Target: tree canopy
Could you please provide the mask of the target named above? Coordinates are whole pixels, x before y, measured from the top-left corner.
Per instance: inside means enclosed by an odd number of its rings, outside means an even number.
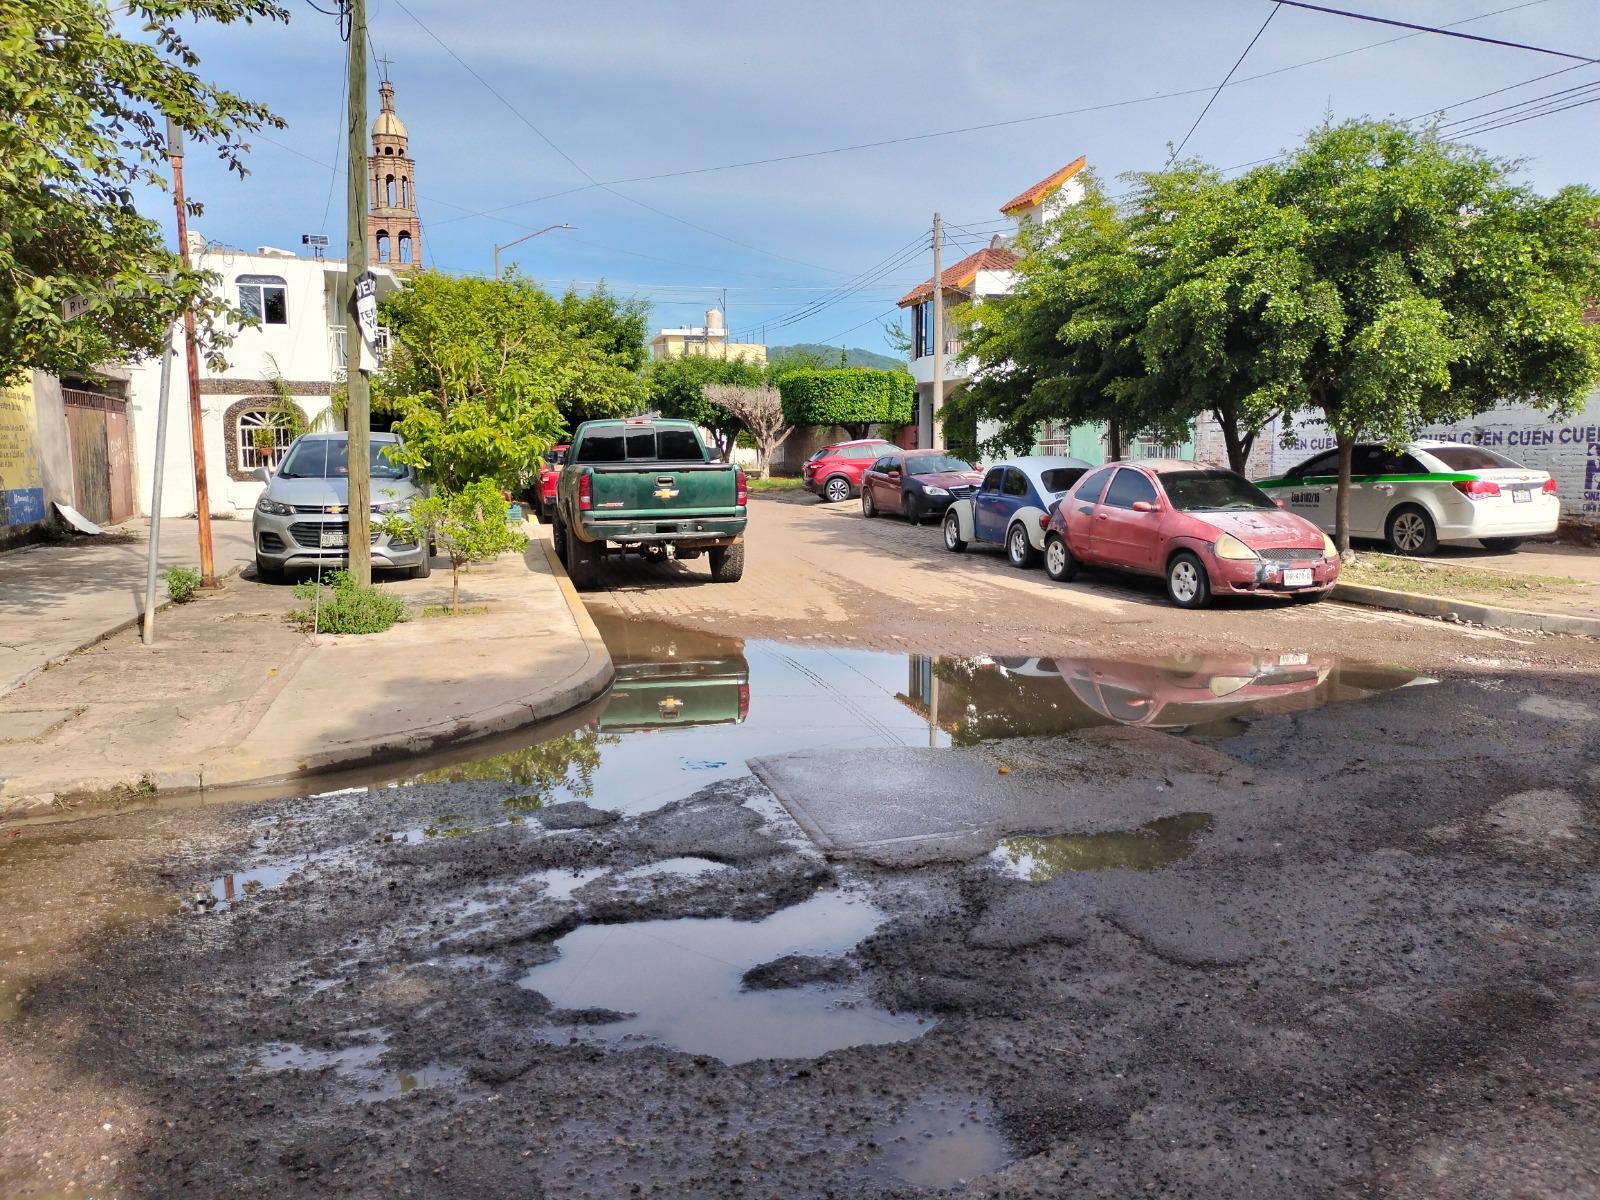
[[[165,327],[193,303],[214,349],[227,340],[223,322],[205,320],[227,309],[205,272],[183,270],[177,254],[165,247],[160,225],[135,211],[132,191],[143,183],[165,188],[166,118],[171,118],[193,144],[206,146],[242,175],[246,133],[283,124],[266,108],[207,82],[194,72],[200,60],[182,36],[181,23],[189,19],[223,23],[288,20],[288,9],[270,0],[153,0],[112,6],[102,0],[0,0],[0,210],[0,384],[30,369],[91,375],[104,362],[158,352]],[[88,297],[90,310],[70,322],[62,317],[65,300]],[[137,24],[142,39],[119,31]]]
[[[647,378],[649,406],[664,416],[693,421],[711,434],[717,451],[724,460],[728,458],[742,425],[738,417],[725,407],[713,403],[707,398],[705,389],[712,385],[758,387],[765,381],[765,374],[760,366],[740,359],[723,359],[700,355],[684,355],[679,357],[660,359],[651,364]]]
[[[381,306],[381,318],[391,329],[391,350],[383,372],[373,381],[374,408],[397,415],[396,430],[406,441],[405,459],[451,491],[482,478],[512,487],[532,472],[544,450],[583,420],[632,414],[642,405],[642,387],[636,366],[642,360],[645,319],[641,306],[600,293],[556,299],[521,277],[493,280],[421,272]]]
[[[833,370],[795,370],[777,374],[777,383],[782,399],[782,416],[789,425],[842,426],[857,437],[864,436],[869,425],[906,425],[914,419],[915,384],[907,372],[848,368]]]

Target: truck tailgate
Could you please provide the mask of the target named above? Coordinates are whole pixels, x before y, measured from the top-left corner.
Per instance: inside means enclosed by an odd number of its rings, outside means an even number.
[[[727,464],[641,463],[636,466],[619,464],[588,468],[592,473],[593,516],[597,519],[654,519],[668,513],[680,517],[709,516],[732,516],[736,510],[736,467]]]

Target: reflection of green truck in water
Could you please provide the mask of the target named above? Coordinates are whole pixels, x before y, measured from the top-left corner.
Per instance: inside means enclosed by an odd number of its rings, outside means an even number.
[[[621,620],[596,612],[596,618],[616,667],[616,677],[597,725],[603,732],[618,733],[684,726],[742,723],[749,709],[749,670],[741,641],[647,621]]]

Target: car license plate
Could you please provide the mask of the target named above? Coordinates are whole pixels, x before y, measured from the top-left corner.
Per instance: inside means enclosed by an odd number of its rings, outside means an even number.
[[[1311,586],[1313,582],[1313,573],[1311,568],[1294,568],[1283,571],[1283,583],[1285,587],[1304,587]]]
[[[325,548],[345,548],[348,543],[347,531],[339,530],[323,529],[320,535],[320,547]]]
[[[1286,653],[1278,656],[1278,665],[1282,667],[1293,666],[1303,666],[1308,665],[1309,659],[1308,653]]]
[[[1511,490],[1511,496],[1514,503],[1527,503],[1531,502],[1532,494],[1531,489],[1521,488]]]

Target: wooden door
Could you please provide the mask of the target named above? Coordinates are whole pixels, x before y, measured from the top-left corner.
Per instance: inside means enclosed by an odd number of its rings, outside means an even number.
[[[106,416],[107,453],[109,476],[110,520],[114,524],[129,520],[135,513],[134,479],[128,417],[125,405],[107,404]]]
[[[102,525],[111,523],[111,497],[105,412],[101,409],[74,404],[69,400],[65,407],[73,471],[74,507],[89,520]]]

